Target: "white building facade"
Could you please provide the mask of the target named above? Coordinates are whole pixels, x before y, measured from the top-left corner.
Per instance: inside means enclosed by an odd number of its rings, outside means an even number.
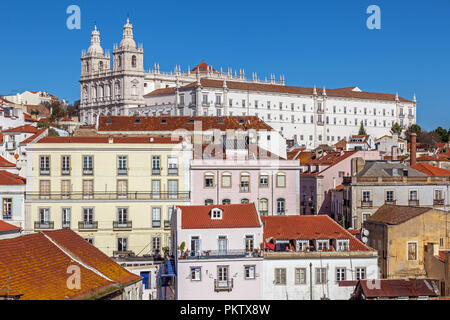
[[[293,139],[300,145],[312,148],[324,143],[333,144],[341,139],[357,133],[362,122],[368,135],[379,137],[387,134],[394,123],[398,123],[405,128],[410,125],[416,123],[416,98],[409,100],[400,97],[396,94],[365,92],[357,87],[334,89],[324,89],[286,86],[284,76],[280,77],[280,81],[275,81],[275,76],[271,75],[270,80],[260,80],[254,72],[251,79],[246,79],[244,69],[234,72],[230,69],[217,71],[204,62],[182,73],[180,66],[176,66],[173,72],[161,72],[158,63],[149,71],[144,70],[142,47],[137,48],[133,38],[133,28],[128,21],[125,26],[123,39],[119,47],[115,47],[113,54],[113,68],[110,70],[110,55],[104,53],[100,43],[100,34],[96,28],[92,33],[91,48],[82,55],[81,96],[81,121],[93,125],[99,115],[196,115],[200,116],[219,115],[256,115],[282,134],[286,139]]]

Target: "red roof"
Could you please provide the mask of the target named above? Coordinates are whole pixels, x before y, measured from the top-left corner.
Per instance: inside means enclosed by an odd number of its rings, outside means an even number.
[[[223,131],[228,129],[243,130],[247,130],[251,129],[272,131],[273,129],[262,120],[255,116],[229,116],[219,117],[211,116],[207,117],[193,116],[167,116],[147,117],[125,116],[102,116],[99,118],[98,131],[101,132],[155,132],[165,131],[172,132],[176,130],[186,130],[190,132],[194,131],[195,127],[195,122],[201,123],[201,130],[206,131],[216,129]]]
[[[128,285],[140,281],[141,277],[134,275],[109,258],[70,229],[64,229],[56,231],[42,232],[4,240],[0,240],[0,283],[4,284],[8,282],[8,286],[15,292],[21,295],[22,300],[54,300],[98,298],[105,294],[119,290],[121,285]],[[70,275],[68,267],[79,267],[81,282],[81,289],[71,289],[66,285]],[[0,295],[8,294],[4,287],[0,291]]]
[[[23,144],[24,144],[32,142],[40,136],[45,132],[46,132],[47,129],[43,128],[40,129],[33,135],[29,137],[20,143]]]
[[[4,168],[7,167],[16,167],[16,165],[10,162],[1,156],[0,157],[0,167]]]
[[[196,72],[198,71],[200,73],[205,73],[211,69],[213,73],[217,73],[218,72],[205,62],[202,62],[199,64],[190,71],[192,72]]]
[[[18,227],[8,223],[2,220],[0,220],[0,232],[16,231],[22,229]]]
[[[182,229],[202,229],[215,228],[213,229],[222,228],[257,228],[261,226],[256,209],[253,203],[247,204],[212,205],[198,206],[178,206],[181,210],[181,225]],[[215,208],[223,210],[222,215],[222,219],[211,219],[211,211]]]
[[[274,238],[272,239],[286,240],[301,239],[305,240],[326,239],[350,239],[350,251],[373,251],[357,239],[349,232],[342,227],[327,215],[302,215],[300,216],[262,216],[261,219],[263,223],[264,233],[264,239]]]
[[[26,179],[20,176],[9,172],[4,170],[0,170],[0,185],[22,185],[26,184]]]
[[[435,167],[426,163],[417,163],[414,165],[410,167],[414,169],[424,173],[430,176],[450,176],[450,170],[443,169],[441,168]]]
[[[109,137],[97,137],[99,136],[91,137],[87,136],[73,137],[51,137],[47,136],[37,142],[38,143],[82,143],[102,143],[109,144]],[[180,143],[182,139],[174,139],[171,137],[113,137],[113,143],[156,143],[170,144],[168,143],[176,144]]]
[[[37,127],[26,124],[26,125],[10,129],[4,130],[3,133],[11,133],[15,132],[24,133],[35,133],[39,130],[38,129]]]
[[[402,297],[436,296],[438,296],[437,288],[435,288],[431,279],[380,279],[375,282],[372,280],[360,280],[360,281],[357,287],[361,289],[366,297],[369,298],[385,297],[389,298]]]
[[[26,113],[24,113],[24,117],[25,121],[34,122],[38,122],[38,120],[32,119],[34,118],[30,117],[32,116]]]

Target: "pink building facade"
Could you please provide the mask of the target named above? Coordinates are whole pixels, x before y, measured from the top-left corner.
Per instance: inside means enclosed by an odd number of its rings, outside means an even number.
[[[361,158],[365,160],[380,160],[380,155],[378,150],[370,151],[350,151],[334,152],[331,154],[325,155],[308,163],[302,164],[306,170],[301,174],[300,187],[301,214],[325,214],[332,215],[332,202],[331,191],[342,184],[344,177],[351,176],[352,164],[352,159],[357,158]]]
[[[259,160],[215,159],[194,159],[191,163],[191,179],[192,205],[254,203],[258,212],[262,215],[298,215],[300,208],[299,196],[300,192],[300,168],[298,161],[270,159]]]

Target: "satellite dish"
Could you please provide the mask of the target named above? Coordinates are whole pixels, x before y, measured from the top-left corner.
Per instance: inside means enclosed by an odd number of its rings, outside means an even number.
[[[367,244],[368,240],[368,238],[364,236],[363,238],[362,236],[362,242],[366,244]]]
[[[363,229],[363,235],[367,237],[367,235],[368,237],[370,233],[369,230],[365,229]]]

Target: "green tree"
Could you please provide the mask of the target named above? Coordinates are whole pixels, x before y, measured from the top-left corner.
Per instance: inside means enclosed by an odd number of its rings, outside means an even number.
[[[411,124],[405,131],[405,137],[408,142],[410,142],[410,139],[411,133],[416,133],[417,137],[418,137],[422,134],[422,130],[420,126],[417,124]]]
[[[402,126],[400,126],[397,122],[392,126],[391,131],[392,134],[396,134],[401,135],[401,134],[403,130]]]
[[[448,131],[443,128],[439,126],[436,130],[434,130],[440,137],[440,141],[443,142],[448,142],[449,140],[450,129],[449,131]]]
[[[358,134],[361,135],[367,135],[367,134],[364,127],[362,120],[361,122],[359,132]]]
[[[51,112],[50,116],[50,120],[53,122],[54,121],[62,118],[66,116],[67,114],[66,106],[60,101],[58,100],[54,100],[52,101],[44,104],[50,111]]]
[[[54,129],[53,128],[49,128],[48,131],[48,136],[59,136],[58,132]]]

